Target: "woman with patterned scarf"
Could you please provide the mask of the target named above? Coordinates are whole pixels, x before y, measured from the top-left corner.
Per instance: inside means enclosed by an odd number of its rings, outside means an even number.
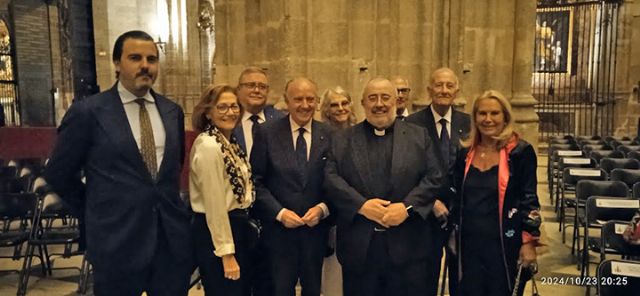
[[[206,294],[233,295],[250,295],[247,279],[251,268],[248,256],[251,246],[252,229],[249,223],[248,210],[254,202],[255,196],[251,175],[251,168],[246,155],[231,134],[242,113],[242,108],[235,94],[235,89],[227,85],[206,88],[199,102],[194,108],[192,116],[193,128],[200,133],[195,140],[190,153],[189,185],[191,206],[195,213],[192,225],[196,258]]]

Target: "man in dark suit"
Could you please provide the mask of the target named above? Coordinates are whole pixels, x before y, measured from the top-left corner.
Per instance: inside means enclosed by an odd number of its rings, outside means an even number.
[[[256,132],[259,124],[285,117],[282,113],[270,105],[266,105],[269,88],[269,83],[267,75],[265,71],[258,67],[248,67],[240,74],[236,91],[239,102],[243,107],[244,111],[239,123],[233,131],[233,134],[244,151],[250,156],[254,141],[254,135]],[[269,258],[265,255],[267,248],[263,237],[261,237],[252,253],[252,259],[253,269],[250,275],[253,294],[255,296],[270,296],[274,295],[269,263]]]
[[[448,182],[452,181],[451,177],[452,169],[457,153],[460,148],[460,140],[467,137],[470,127],[470,118],[468,114],[453,109],[452,105],[459,91],[459,79],[450,68],[440,68],[433,72],[427,90],[433,101],[427,108],[408,117],[406,121],[425,127],[428,131],[441,161],[441,170],[446,174]],[[449,211],[448,207],[451,199],[455,197],[455,190],[449,189],[434,202],[433,209],[434,214],[431,218],[431,222],[434,229],[435,247],[430,265],[433,276],[428,278],[432,280],[429,284],[430,289],[429,296],[437,293],[438,280],[440,272],[443,247],[448,239],[448,232],[445,228]],[[455,283],[456,271],[455,266],[449,266],[450,287],[450,294],[455,295]],[[447,260],[451,263],[455,263],[455,260]],[[448,184],[447,189],[452,187]],[[451,256],[450,252],[446,253]]]
[[[258,125],[271,120],[282,118],[283,114],[270,105],[266,105],[269,88],[268,78],[265,71],[257,67],[247,67],[239,76],[237,88],[237,95],[241,105],[243,106],[244,112],[239,123],[233,132],[239,144],[248,155],[251,155],[251,150],[253,146],[253,134]]]
[[[337,213],[337,257],[343,268],[344,295],[426,295],[427,257],[431,251],[431,229],[426,221],[434,200],[441,190],[440,186],[442,176],[432,142],[426,129],[396,119],[396,105],[397,91],[388,79],[376,78],[367,83],[362,100],[366,116],[365,121],[334,137],[330,156],[325,169],[325,190]]]
[[[304,78],[297,78],[288,82],[285,88],[285,99],[289,113],[287,117],[267,123],[258,128],[251,158],[252,167],[256,182],[257,199],[255,207],[264,224],[264,233],[271,262],[271,270],[276,296],[294,296],[296,284],[300,278],[303,296],[320,296],[322,263],[326,247],[326,241],[329,224],[325,218],[330,214],[327,206],[324,202],[325,194],[322,188],[326,156],[330,147],[330,131],[325,125],[312,119],[318,100],[316,83]]]
[[[191,216],[185,204],[179,197],[179,181],[184,152],[184,116],[181,107],[151,89],[159,69],[159,57],[157,48],[152,37],[141,31],[128,31],[115,41],[113,56],[118,82],[109,90],[73,103],[62,121],[53,153],[44,174],[48,183],[79,216],[84,216],[86,231],[87,255],[94,268],[94,295],[140,295],[144,290],[150,295],[187,295],[192,264],[189,224]],[[86,184],[81,183],[81,171],[86,178]]]
[[[409,85],[409,81],[403,77],[397,76],[391,80],[398,93],[397,106],[397,118],[401,120],[405,120],[410,114],[409,106],[411,105],[410,98],[411,89]]]

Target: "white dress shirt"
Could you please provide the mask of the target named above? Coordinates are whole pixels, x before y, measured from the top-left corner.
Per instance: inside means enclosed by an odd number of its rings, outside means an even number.
[[[245,195],[241,203],[236,200],[230,181],[230,176],[226,171],[221,145],[214,136],[209,136],[208,132],[203,132],[195,140],[190,153],[190,161],[189,184],[191,207],[195,213],[204,213],[214,246],[214,254],[219,257],[235,253],[235,247],[229,219],[228,212],[237,209],[245,209],[251,206],[254,200],[254,190],[250,173],[250,165],[241,160],[237,155],[232,155],[233,159],[245,181],[244,185]]]
[[[304,132],[303,137],[305,139],[307,146],[306,144],[307,152],[307,160],[309,159],[311,146],[312,144],[312,135],[311,137],[312,131],[311,129],[312,125],[312,121],[311,119],[308,123],[303,126],[302,126],[305,130],[305,134]],[[293,142],[294,151],[295,151],[297,147],[296,148],[297,139],[299,135],[299,128],[302,127],[295,122],[295,121],[291,119],[290,115],[289,118],[290,123]]]
[[[443,117],[447,122],[447,126],[446,126],[449,137],[450,140],[451,136],[451,129],[452,113],[452,109],[450,106],[445,116],[441,116],[434,110],[432,106],[430,108],[434,118],[438,137],[440,137],[442,129],[442,125],[440,121]]]
[[[252,131],[253,123],[250,118],[253,114],[245,110],[241,119],[242,126],[243,130],[243,134],[245,142],[247,155],[251,156],[251,151],[253,144],[253,138]],[[264,110],[263,110],[256,114],[258,117],[258,122],[261,124],[266,121]]]
[[[162,163],[164,153],[166,136],[165,129],[153,96],[148,91],[143,97],[145,100],[145,106],[149,115],[153,131],[156,153],[157,169],[159,170]],[[117,89],[121,100],[133,135],[139,151],[141,150],[141,136],[139,115],[140,107],[135,101],[138,97],[133,94],[118,82]]]
[[[312,119],[308,123],[303,126],[306,131],[303,135],[307,145],[307,160],[309,159],[312,142],[312,134],[311,136],[312,131],[311,126],[312,128]],[[294,150],[295,152],[297,139],[299,135],[299,128],[302,127],[298,124],[289,116],[290,123]],[[327,206],[324,202],[315,205],[320,207],[323,213],[322,219],[326,218],[330,214],[329,210]],[[282,216],[285,209],[284,208],[277,214],[276,219],[277,221],[281,221]]]

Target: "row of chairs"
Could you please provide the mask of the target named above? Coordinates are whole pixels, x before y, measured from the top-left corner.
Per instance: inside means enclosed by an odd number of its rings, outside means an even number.
[[[41,263],[42,275],[51,276],[53,268],[52,256],[57,255],[66,258],[77,255],[84,255],[82,250],[77,249],[80,239],[78,221],[61,201],[57,195],[51,192],[43,179],[39,178],[45,163],[33,160],[27,161],[21,160],[6,162],[0,171],[13,173],[0,176],[0,184],[10,184],[10,186],[0,186],[0,218],[2,222],[2,229],[0,233],[0,248],[10,247],[14,249],[12,255],[8,257],[14,260],[24,259],[19,278],[17,295],[25,295],[31,272],[34,257],[38,258]],[[87,287],[87,276],[89,272],[89,265],[85,256],[80,267],[80,276],[78,292],[85,294]],[[49,253],[53,246],[63,250],[58,254]]]

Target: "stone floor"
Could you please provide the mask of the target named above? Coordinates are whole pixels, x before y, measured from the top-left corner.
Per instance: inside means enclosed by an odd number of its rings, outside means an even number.
[[[549,197],[546,181],[546,157],[542,156],[539,160],[538,176],[539,180],[538,192],[543,208],[544,223],[543,228],[543,239],[548,246],[543,254],[539,255],[538,260],[540,271],[536,277],[538,281],[537,287],[541,295],[559,295],[568,296],[585,294],[585,288],[571,285],[544,285],[540,277],[567,277],[578,276],[579,272],[576,268],[575,259],[570,253],[570,245],[571,241],[570,236],[563,245],[553,209]],[[33,270],[33,274],[29,281],[27,295],[39,296],[66,295],[76,295],[78,273],[78,269],[54,270],[53,275],[49,277],[43,277],[37,265]],[[0,272],[0,295],[15,295],[17,288],[18,272]],[[80,257],[67,259],[56,257],[54,261],[54,267],[64,267],[77,268],[81,262]],[[17,269],[21,267],[22,262],[0,258],[0,270]],[[189,295],[204,295],[203,290],[195,287],[190,291]],[[530,295],[531,285],[528,285],[525,295]],[[8,255],[7,250],[0,250],[0,255]],[[595,265],[592,265],[591,272],[595,274]],[[593,288],[591,294],[595,294]],[[591,260],[595,260],[594,255]]]

